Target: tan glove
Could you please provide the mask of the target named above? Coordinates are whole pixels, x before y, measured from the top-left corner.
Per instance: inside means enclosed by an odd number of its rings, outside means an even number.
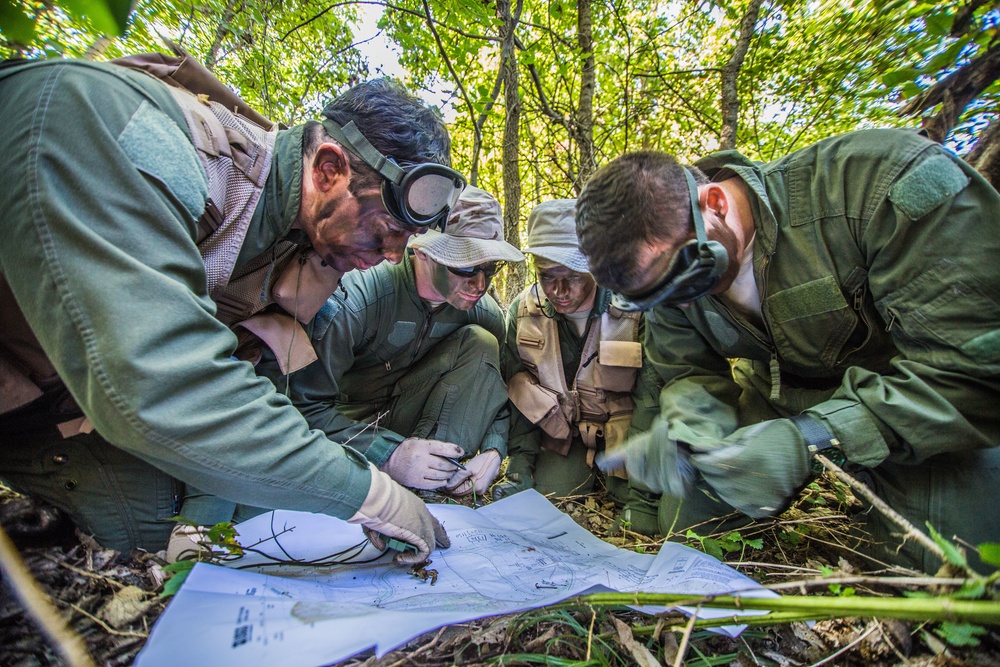
[[[167,543],[164,560],[169,564],[185,559],[192,560],[198,560],[200,555],[210,553],[210,547],[201,543],[206,539],[207,527],[178,524],[173,528]]]
[[[416,547],[416,554],[409,550],[398,553],[393,560],[399,564],[415,564],[427,560],[434,547],[446,548],[450,546],[450,541],[443,526],[430,514],[425,505],[418,497],[395,482],[388,475],[371,464],[372,482],[367,496],[359,511],[347,522],[362,525],[372,544],[379,549],[386,549],[387,537],[403,541]]]
[[[460,470],[454,474],[445,488],[454,495],[459,496],[467,495],[474,490],[478,496],[482,496],[497,477],[501,465],[502,459],[496,450],[489,450],[470,459],[464,463],[466,470]]]
[[[419,489],[437,489],[448,483],[454,473],[459,470],[458,466],[446,459],[464,457],[464,450],[456,444],[435,440],[428,440],[417,438],[407,438],[399,445],[381,468],[385,472],[395,481],[408,487]]]

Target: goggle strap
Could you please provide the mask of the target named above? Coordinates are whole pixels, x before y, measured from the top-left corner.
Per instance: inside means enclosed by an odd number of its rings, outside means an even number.
[[[684,172],[688,186],[691,203],[692,214],[696,235],[700,249],[706,246],[708,241],[705,230],[703,218],[700,211],[700,205],[697,185],[692,175],[688,169],[684,169]]]
[[[322,124],[326,131],[336,140],[358,156],[369,166],[392,183],[397,185],[402,181],[404,170],[376,149],[361,132],[352,120],[342,127],[328,118],[324,118]]]

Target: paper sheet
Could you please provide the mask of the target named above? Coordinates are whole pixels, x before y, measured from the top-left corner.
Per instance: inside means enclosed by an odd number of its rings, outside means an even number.
[[[269,564],[267,557],[251,554],[224,567],[198,563],[156,624],[135,664],[141,667],[223,664],[310,667],[331,664],[373,647],[379,656],[418,636],[442,626],[547,605],[590,590],[660,592],[708,594],[758,588],[756,583],[706,554],[668,542],[655,557],[617,548],[593,536],[536,492],[528,490],[476,510],[458,505],[429,505],[430,510],[447,528],[453,546],[432,552],[430,568],[438,571],[437,581],[422,580],[384,556],[374,562],[318,567]],[[284,560],[312,561],[364,543],[361,528],[327,516],[277,510],[236,526],[242,543]],[[699,617],[725,617],[747,612],[701,609]],[[379,554],[369,545],[354,560],[368,559]],[[757,590],[746,594],[774,596],[772,592]],[[735,636],[741,625],[724,629]],[[663,609],[644,608],[650,614]]]

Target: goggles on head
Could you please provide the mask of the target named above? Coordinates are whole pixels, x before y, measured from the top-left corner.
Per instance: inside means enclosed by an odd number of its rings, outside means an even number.
[[[420,228],[437,228],[443,232],[449,212],[458,199],[466,185],[465,178],[458,172],[446,166],[435,163],[399,164],[393,158],[381,154],[363,135],[353,121],[341,126],[327,118],[321,122],[330,135],[383,177],[381,188],[382,201],[390,215],[407,225]]]
[[[506,262],[500,261],[495,261],[482,264],[476,266],[463,268],[446,266],[448,271],[457,276],[464,278],[470,278],[474,276],[478,273],[482,273],[487,281],[488,281],[506,265]]]
[[[684,169],[689,191],[696,238],[685,243],[676,250],[665,272],[650,290],[634,295],[614,294],[612,304],[622,311],[648,311],[661,304],[677,304],[690,302],[707,295],[719,282],[728,265],[728,254],[720,242],[707,240],[698,199],[697,185],[689,171]]]

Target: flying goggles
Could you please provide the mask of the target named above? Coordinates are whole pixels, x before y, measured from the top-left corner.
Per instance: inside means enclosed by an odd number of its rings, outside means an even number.
[[[708,294],[719,282],[728,265],[728,255],[721,243],[707,239],[698,199],[697,185],[689,170],[684,170],[689,191],[696,238],[689,241],[676,250],[665,272],[650,290],[634,295],[615,294],[611,303],[622,311],[648,311],[661,304],[677,304],[691,302]]]
[[[341,126],[327,118],[322,123],[328,134],[360,158],[383,177],[381,188],[382,200],[388,212],[396,219],[410,226],[421,228],[437,228],[443,232],[449,212],[456,202],[466,185],[465,178],[458,172],[444,165],[433,163],[399,164],[391,157],[383,155],[365,138],[353,121]]]

